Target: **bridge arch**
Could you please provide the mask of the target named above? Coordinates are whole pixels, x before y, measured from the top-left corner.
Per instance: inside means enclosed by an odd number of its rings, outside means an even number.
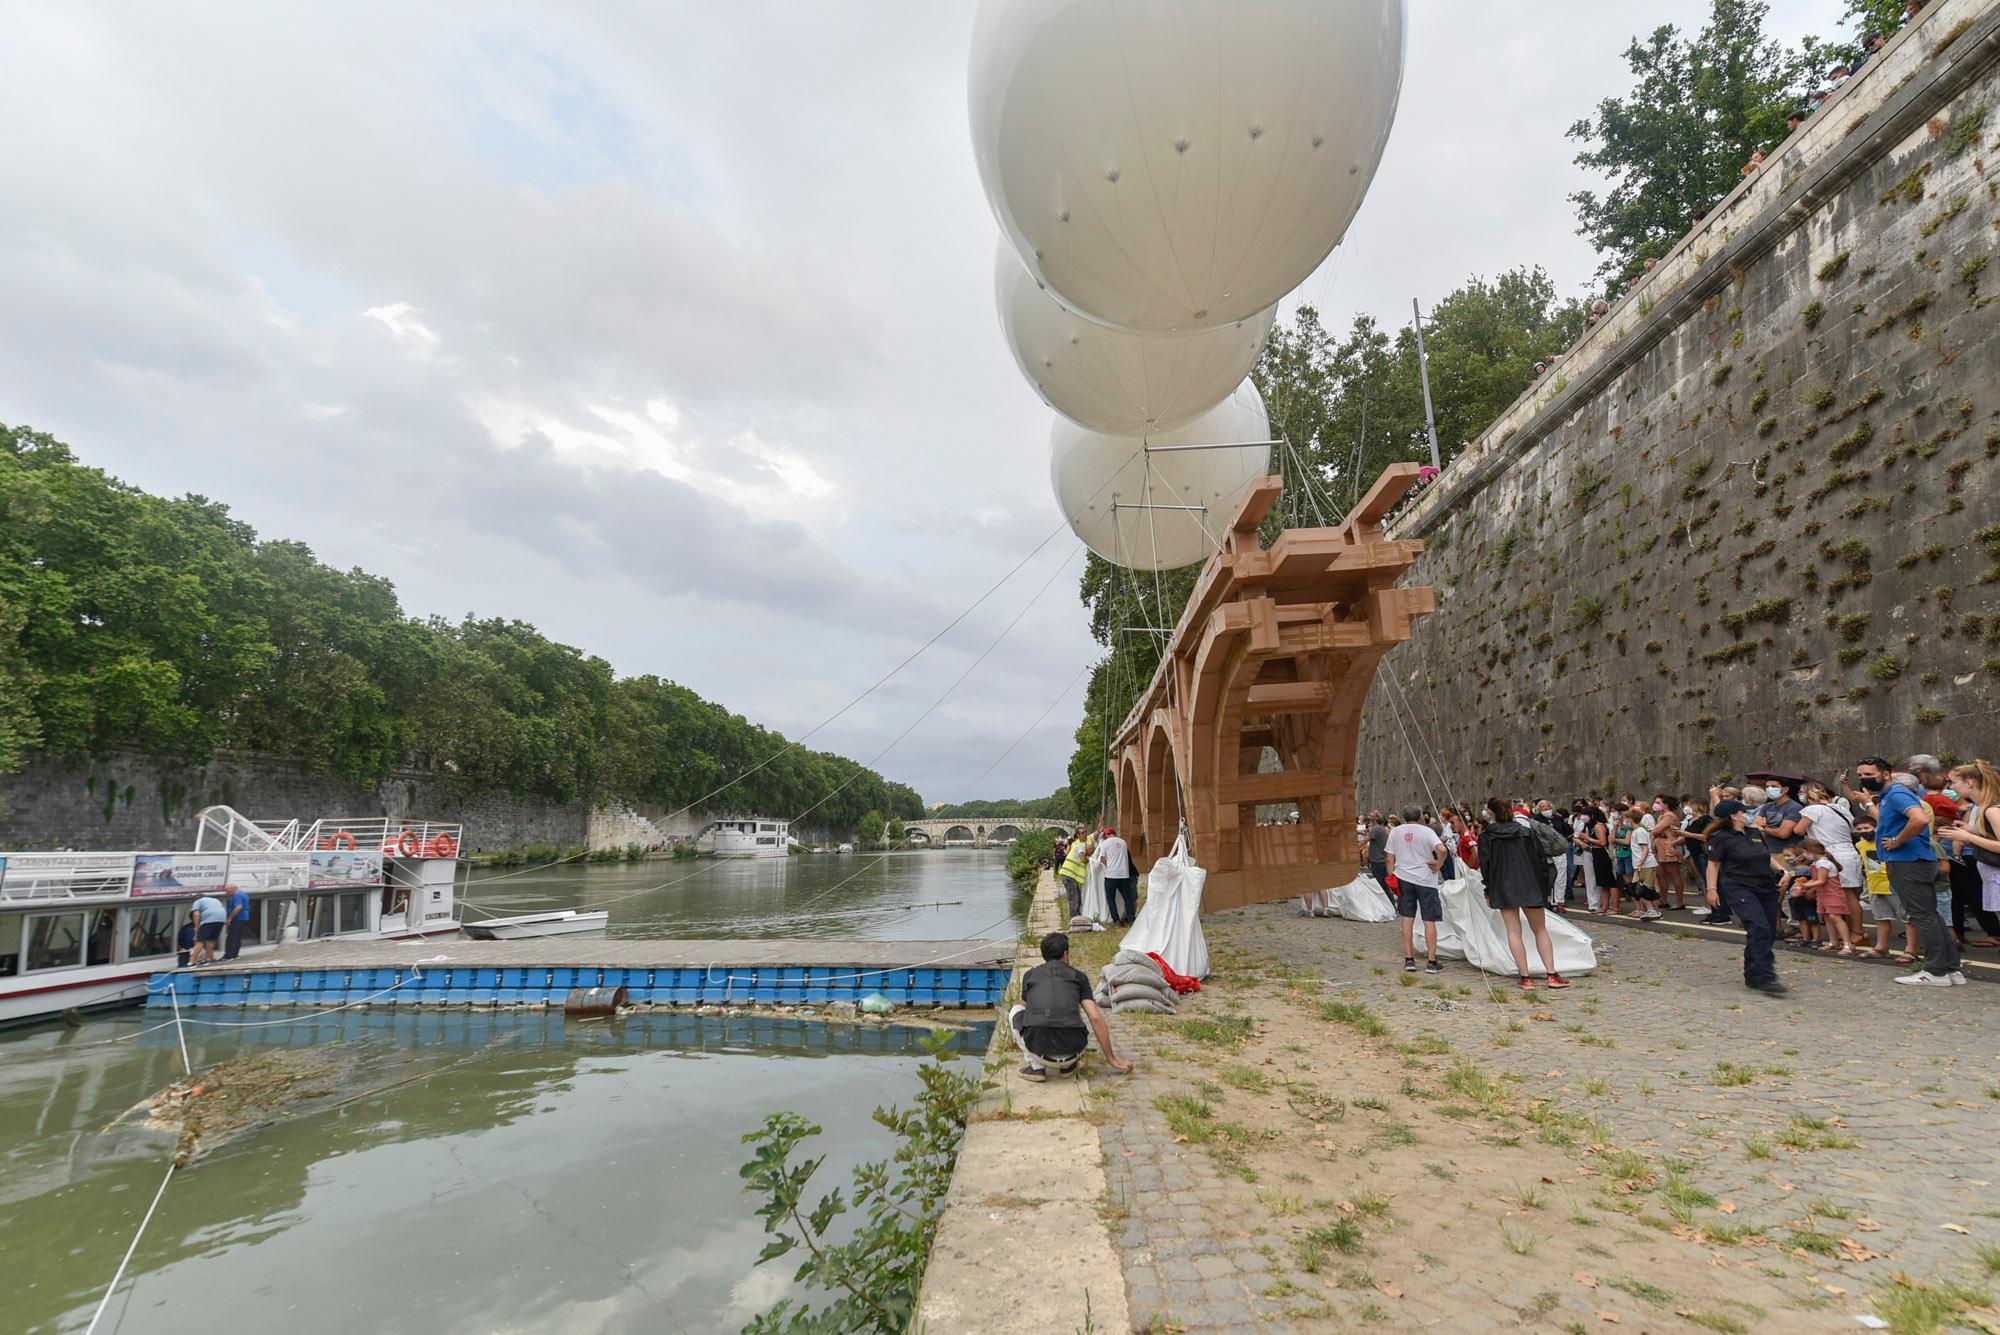
[[[996,842],[1009,843],[1019,838],[1023,832],[1021,828],[1011,824],[1000,824],[987,831],[986,836],[988,842]]]
[[[976,839],[972,828],[963,824],[954,824],[945,829],[942,840],[947,844],[955,842],[971,843]]]

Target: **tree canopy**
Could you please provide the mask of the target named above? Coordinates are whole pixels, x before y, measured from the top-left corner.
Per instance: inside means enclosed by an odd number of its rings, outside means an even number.
[[[1664,256],[1702,214],[1736,185],[1745,162],[1785,138],[1787,113],[1802,107],[1818,79],[1836,60],[1859,55],[1858,37],[1833,46],[1813,37],[1788,50],[1765,32],[1768,6],[1763,0],[1712,0],[1708,22],[1692,37],[1667,24],[1631,41],[1623,56],[1636,82],[1628,96],[1603,99],[1592,115],[1574,122],[1567,136],[1584,144],[1575,162],[1610,177],[1609,190],[1573,192],[1580,232],[1601,252],[1600,276],[1630,279],[1647,260]],[[1895,29],[1878,11],[1902,8],[1884,0],[1849,0],[1845,19],[1887,33]]]
[[[335,571],[298,542],[263,539],[207,498],[160,499],[77,462],[69,447],[43,433],[0,425],[0,771],[14,768],[35,751],[82,755],[123,748],[199,761],[225,749],[272,754],[361,785],[406,765],[430,769],[464,792],[495,789],[565,801],[616,797],[678,809],[741,777],[707,805],[787,817],[813,806],[813,822],[846,829],[869,808],[911,818],[923,812],[919,794],[843,757],[804,749],[659,676],[616,678],[605,661],[548,639],[523,621],[468,617],[459,622],[406,617],[389,582],[361,570]]]
[[[1041,818],[1059,820],[1080,819],[1080,812],[1073,803],[1069,788],[1061,788],[1046,797],[1033,799],[985,799],[939,805],[926,813],[927,818],[946,819]]]

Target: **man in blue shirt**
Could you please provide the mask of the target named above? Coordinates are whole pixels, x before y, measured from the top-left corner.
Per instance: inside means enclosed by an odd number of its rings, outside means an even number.
[[[226,917],[226,943],[223,957],[225,961],[237,959],[250,912],[250,898],[246,891],[239,887],[231,887],[227,902]]]
[[[1924,968],[1895,980],[1899,984],[1941,987],[1964,983],[1959,947],[1938,913],[1936,892],[1937,858],[1931,835],[1932,810],[1921,798],[1917,779],[1908,771],[1896,771],[1884,779],[1865,765],[1857,769],[1860,784],[1877,796],[1877,854],[1884,864],[1893,890],[1911,926],[1917,930],[1925,955]]]
[[[223,904],[213,896],[205,895],[194,901],[192,916],[198,927],[196,945],[191,958],[191,967],[198,967],[215,962],[226,915]]]

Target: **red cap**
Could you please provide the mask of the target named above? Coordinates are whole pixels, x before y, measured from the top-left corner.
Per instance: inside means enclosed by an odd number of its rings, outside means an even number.
[[[1109,837],[1115,837],[1115,829],[1111,827],[1106,827],[1103,831],[1104,836]]]

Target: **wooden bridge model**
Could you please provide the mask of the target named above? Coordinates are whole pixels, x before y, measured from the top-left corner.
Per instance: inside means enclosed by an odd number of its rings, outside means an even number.
[[[1395,587],[1425,544],[1385,537],[1380,522],[1418,479],[1416,464],[1390,466],[1338,528],[1286,529],[1269,549],[1261,549],[1257,530],[1282,492],[1281,477],[1256,482],[1217,552],[1206,565],[1154,678],[1116,734],[1113,755],[1119,829],[1144,869],[1170,851],[1184,819],[1196,861],[1205,869],[1204,911],[1272,900],[1348,883],[1357,873],[1354,770],[1361,708],[1383,655],[1410,635],[1413,618],[1435,611],[1434,589]],[[1296,802],[1298,821],[1258,823],[1258,807]],[[1265,768],[1274,752],[1279,769]]]

